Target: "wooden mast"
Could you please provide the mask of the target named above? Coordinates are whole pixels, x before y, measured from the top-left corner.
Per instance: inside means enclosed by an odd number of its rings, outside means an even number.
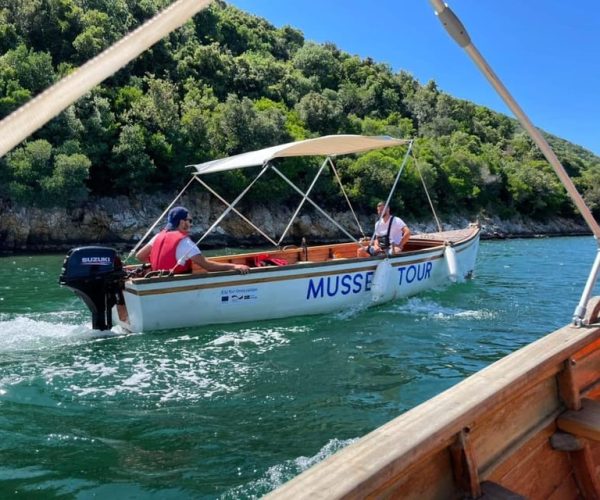
[[[440,0],[429,0],[438,18],[446,30],[459,46],[464,49],[513,113],[544,155],[565,187],[568,194],[582,215],[592,232],[598,244],[600,244],[600,227],[556,155],[548,143],[519,105],[472,42],[470,37],[461,21],[448,6]],[[586,307],[600,271],[600,247],[580,301],[574,313],[574,323],[580,324],[586,312]]]

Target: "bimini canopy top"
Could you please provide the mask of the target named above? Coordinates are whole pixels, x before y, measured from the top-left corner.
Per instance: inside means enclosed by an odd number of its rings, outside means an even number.
[[[263,165],[275,158],[307,156],[336,156],[362,152],[407,144],[408,140],[392,138],[388,136],[333,135],[304,140],[270,147],[225,158],[194,165],[197,174],[204,174],[255,166]]]

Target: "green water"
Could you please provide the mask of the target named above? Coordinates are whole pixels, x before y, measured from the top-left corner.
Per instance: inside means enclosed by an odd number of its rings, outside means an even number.
[[[47,498],[257,498],[310,466],[391,419],[510,352],[569,322],[597,250],[593,238],[559,238],[482,242],[475,280],[364,311],[353,311],[323,316],[132,335],[115,332],[103,335],[91,330],[87,310],[72,293],[56,285],[63,256],[0,257],[0,497]]]

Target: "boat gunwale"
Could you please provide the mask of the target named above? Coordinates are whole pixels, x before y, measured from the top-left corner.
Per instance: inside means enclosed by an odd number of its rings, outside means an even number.
[[[307,261],[300,261],[290,265],[278,266],[252,267],[246,276],[267,273],[295,270],[300,270],[354,264],[361,262],[368,262],[373,264],[373,268],[387,257],[383,255],[376,256],[330,259],[319,262]],[[205,272],[166,276],[130,278],[125,283],[125,291],[131,292],[133,287],[169,282],[176,282],[192,280],[202,280],[222,277],[239,276],[239,272],[232,270],[227,271]],[[409,265],[443,257],[437,256],[406,262],[397,262],[397,258],[414,256],[431,252],[438,252],[446,246],[446,241],[424,238],[419,239],[417,234],[411,241],[436,243],[429,247],[406,251],[392,257],[392,266]],[[471,233],[465,238],[451,244],[458,253],[463,251],[467,245],[480,235],[480,228],[466,228],[457,232],[471,229]],[[227,259],[234,259],[266,252],[250,252],[246,254],[237,254],[230,256],[218,256]],[[325,245],[321,245],[310,247],[312,249],[329,248],[340,243]],[[243,283],[248,283],[252,280],[244,279]],[[290,279],[294,279],[294,274],[290,274]]]
[[[585,327],[565,326],[513,352],[478,371],[459,383],[377,428],[353,443],[300,474],[266,496],[266,498],[313,498],[319,492],[327,491],[327,498],[355,497],[361,493],[379,491],[392,481],[405,477],[429,457],[450,445],[464,428],[483,418],[490,409],[501,407],[514,400],[541,380],[557,374],[566,360],[600,338],[600,324]],[[485,470],[481,471],[481,479],[485,478],[498,463],[493,463]]]

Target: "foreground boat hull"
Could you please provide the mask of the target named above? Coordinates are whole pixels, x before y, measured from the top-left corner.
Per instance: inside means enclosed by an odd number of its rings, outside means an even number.
[[[288,482],[266,497],[270,499],[349,499],[358,498],[449,499],[463,498],[546,499],[600,498],[600,324],[598,320],[600,298],[595,297],[588,327],[567,326],[509,355],[428,401],[387,423]]]
[[[136,279],[126,282],[123,292],[125,308],[115,307],[113,315],[115,323],[132,332],[187,327],[211,324],[241,322],[334,312],[350,308],[362,308],[415,294],[448,283],[454,266],[459,279],[469,277],[474,269],[479,240],[479,228],[472,230],[466,238],[452,246],[456,257],[450,257],[447,246],[436,244],[429,248],[411,251],[389,258],[333,258],[320,262],[307,261],[279,267],[256,268],[246,275],[232,274],[231,272],[184,275],[167,278]]]

